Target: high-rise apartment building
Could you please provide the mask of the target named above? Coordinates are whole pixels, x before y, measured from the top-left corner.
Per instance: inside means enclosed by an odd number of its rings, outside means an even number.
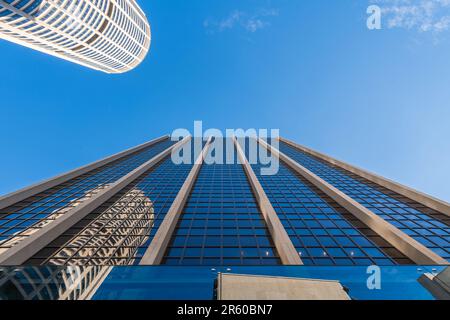
[[[445,265],[450,259],[450,205],[444,202],[379,176],[314,151],[283,138],[268,140],[210,138],[206,141],[189,137],[175,141],[165,136],[41,183],[0,198],[0,265],[63,265],[67,266],[166,265],[202,266],[269,265],[346,266]],[[250,141],[258,148],[258,154],[265,152],[279,161],[278,171],[268,174],[263,171],[267,163],[253,157]],[[181,154],[189,160],[179,164],[172,154]],[[218,156],[218,141],[225,151]],[[223,161],[210,162],[212,154]]]
[[[122,73],[132,69],[142,62],[149,50],[151,41],[151,33],[149,24],[145,15],[138,5],[135,0],[0,0],[0,38],[94,69],[109,73]]]

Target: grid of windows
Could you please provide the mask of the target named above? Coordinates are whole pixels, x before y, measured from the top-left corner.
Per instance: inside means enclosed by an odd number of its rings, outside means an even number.
[[[110,267],[76,267],[70,268],[46,267],[36,268],[32,267],[20,268],[0,268],[0,300],[71,300],[86,299],[101,279],[109,273],[111,269]]]
[[[175,143],[167,139],[137,152],[68,181],[64,183],[18,203],[11,207],[0,210],[0,253],[1,253],[22,241],[29,236],[82,203],[96,195],[96,194],[172,145]]]
[[[42,0],[2,0],[8,4],[9,4],[18,9],[19,9],[28,14],[32,13],[34,9],[35,9],[41,4]],[[12,12],[5,8],[1,8],[0,6],[0,17],[12,14]]]
[[[390,265],[399,263],[406,264],[412,264],[412,262],[385,241],[324,193],[293,171],[282,162],[276,175],[263,175],[261,170],[264,166],[258,163],[251,166],[261,184],[305,265]],[[246,156],[249,157],[249,146],[247,138],[245,148]]]
[[[280,151],[311,171],[367,208],[404,232],[445,259],[450,260],[450,217],[445,215],[378,185],[347,171],[308,154],[283,142],[280,142]]]
[[[75,0],[71,1],[63,0],[0,0],[0,32],[9,40],[96,69],[111,73],[120,73],[132,69],[144,59],[150,47],[151,37],[150,27],[144,13],[139,7],[134,0]]]
[[[193,165],[187,164],[175,165],[169,157],[129,186],[123,191],[95,210],[27,262],[32,265],[43,264],[68,265],[121,265],[138,264],[158,229],[190,171]]]
[[[203,164],[180,218],[163,261],[167,265],[279,265],[281,262],[258,206],[243,167],[238,162],[234,144],[223,141],[224,153],[218,156],[216,149],[212,157],[221,156],[223,163]],[[93,211],[29,260],[28,265],[123,265],[138,264],[151,242],[188,175],[199,152],[191,143],[191,164],[175,164],[169,156]],[[261,169],[266,165],[250,163],[253,169],[305,265],[372,265],[414,264],[409,259],[319,189],[281,162],[277,175],[263,175]],[[280,141],[280,151],[307,168],[387,221],[446,259],[450,259],[450,218],[418,203]],[[95,195],[175,143],[166,139],[82,175],[0,211],[0,254]],[[250,162],[254,157],[249,157],[249,139],[246,139],[245,152]]]
[[[209,265],[213,266],[224,265],[279,265],[280,261],[271,239],[263,218],[261,214],[242,166],[235,161],[234,164],[203,164],[196,182],[181,216],[170,245],[166,253],[163,264],[174,265]],[[236,150],[227,150],[223,155],[225,163],[226,154]]]

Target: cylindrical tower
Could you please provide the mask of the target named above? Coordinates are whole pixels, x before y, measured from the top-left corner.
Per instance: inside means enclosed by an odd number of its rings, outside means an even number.
[[[0,0],[0,37],[13,42],[95,69],[110,73],[122,73],[132,69],[142,62],[150,48],[151,38],[150,26],[144,13],[134,0]]]

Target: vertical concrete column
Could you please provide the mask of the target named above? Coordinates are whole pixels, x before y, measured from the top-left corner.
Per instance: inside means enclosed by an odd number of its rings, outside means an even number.
[[[172,150],[176,150],[189,141],[192,137],[186,137],[181,141],[171,146],[159,154],[103,190],[87,201],[69,211],[51,223],[45,226],[38,231],[0,255],[0,265],[6,266],[12,266],[21,265],[46,246],[90,213],[128,185],[157,164],[166,157],[171,154]]]
[[[283,264],[286,265],[303,265],[301,258],[280,220],[265,192],[247,159],[236,137],[233,137],[239,159],[243,167],[251,186],[259,207],[278,253]]]
[[[196,160],[189,174],[171,206],[153,239],[141,260],[140,265],[159,265],[162,261],[178,222],[183,209],[189,197],[191,191],[195,183],[210,146],[211,138],[209,138],[202,151]]]
[[[259,144],[271,151],[272,155],[277,157],[293,170],[329,196],[371,229],[411,260],[420,265],[444,265],[449,263],[447,261],[394,226],[363,206],[346,194],[333,186],[275,148],[272,147],[263,140],[259,138]]]
[[[450,217],[450,204],[426,194],[403,185],[375,174],[333,158],[293,142],[284,138],[280,138],[281,141],[289,145],[314,157],[318,158],[338,167],[348,171],[381,186],[413,200]]]
[[[3,209],[51,188],[72,179],[115,161],[122,158],[165,140],[169,138],[168,135],[161,137],[132,148],[95,162],[50,179],[15,192],[2,197],[0,197],[0,209]]]

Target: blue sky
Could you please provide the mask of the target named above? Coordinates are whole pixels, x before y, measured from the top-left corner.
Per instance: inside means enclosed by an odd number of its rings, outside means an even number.
[[[338,158],[449,201],[450,120],[450,37],[448,7],[435,0],[338,0],[293,1],[289,0],[140,0],[141,5],[152,23],[153,39],[151,53],[137,69],[122,75],[103,74],[0,40],[1,73],[0,82],[0,151],[0,195],[90,162],[182,127],[192,128],[194,120],[204,120],[204,127],[227,128],[280,128],[282,135]],[[382,30],[369,31],[366,27],[366,7],[374,2],[383,7]]]

